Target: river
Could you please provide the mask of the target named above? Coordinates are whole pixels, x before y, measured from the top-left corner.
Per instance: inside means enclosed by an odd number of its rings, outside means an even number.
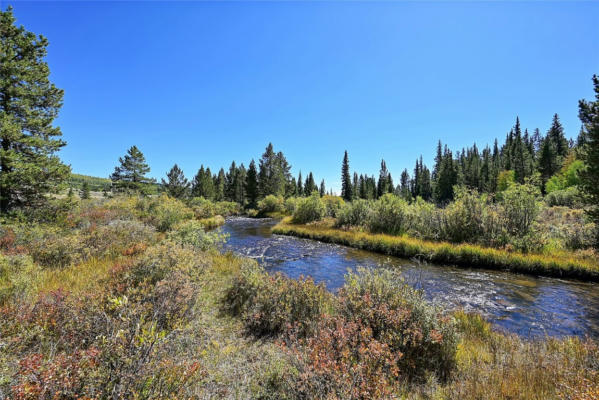
[[[359,266],[370,268],[389,267],[400,270],[407,283],[421,290],[430,301],[450,309],[460,308],[481,313],[499,328],[525,337],[570,335],[599,337],[599,284],[524,275],[507,272],[418,263],[413,260],[408,260],[311,240],[271,234],[270,228],[277,223],[273,219],[229,218],[220,230],[230,235],[225,248],[239,254],[256,259],[269,271],[280,271],[293,279],[302,275],[311,277],[317,282],[323,282],[329,290],[334,291],[343,285],[345,273]]]

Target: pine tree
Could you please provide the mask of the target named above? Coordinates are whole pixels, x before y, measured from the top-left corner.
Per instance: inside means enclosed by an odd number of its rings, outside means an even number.
[[[545,193],[545,184],[553,175],[559,171],[560,167],[558,163],[558,159],[553,141],[548,137],[546,137],[541,146],[540,153],[538,157],[538,169],[541,176],[542,192]]]
[[[569,150],[568,141],[565,136],[563,127],[562,127],[558,114],[554,114],[551,126],[547,133],[547,137],[551,140],[554,146],[557,157],[559,157],[558,165],[561,167],[563,160],[567,155]]]
[[[411,198],[410,185],[410,177],[408,172],[405,168],[401,175],[400,180],[400,196],[404,198],[406,200],[410,200]]]
[[[87,181],[84,181],[82,185],[82,188],[80,194],[80,198],[83,199],[89,199],[90,197],[90,190],[89,185]]]
[[[247,175],[247,171],[243,163],[237,168],[233,192],[234,196],[234,201],[238,203],[243,207],[246,203],[246,195],[245,184]]]
[[[235,201],[235,192],[237,177],[237,169],[235,161],[232,161],[229,170],[225,175],[225,184],[224,186],[225,200],[230,201]]]
[[[182,198],[186,196],[190,185],[188,181],[185,177],[183,171],[179,168],[177,164],[175,164],[167,174],[167,180],[162,179],[162,184],[168,194],[173,197],[178,198]]]
[[[290,176],[289,172],[291,167],[285,158],[282,152],[275,153],[272,143],[269,143],[259,162],[259,180],[260,195],[265,196],[269,195],[284,196],[285,192],[286,183],[290,180]]]
[[[379,178],[377,184],[377,197],[380,197],[385,194],[389,192],[389,183],[388,181],[389,173],[387,169],[386,164],[384,160],[381,160],[381,164],[379,174]]]
[[[0,11],[0,212],[6,212],[12,207],[25,204],[30,205],[38,204],[45,201],[45,194],[59,189],[60,184],[68,178],[71,169],[54,154],[67,144],[59,139],[61,132],[59,128],[52,125],[62,105],[63,91],[55,87],[49,80],[50,71],[44,59],[47,53],[48,40],[42,36],[37,36],[21,27],[16,27],[11,7],[4,11]]]
[[[222,167],[219,171],[218,175],[217,175],[213,178],[214,182],[215,194],[215,200],[218,201],[224,201],[225,199],[225,186],[226,178],[225,173],[223,168]]]
[[[259,196],[258,178],[258,174],[255,162],[252,158],[247,173],[245,187],[248,206],[252,208],[255,208],[257,204],[257,200]]]
[[[325,195],[326,193],[325,182],[323,178],[320,185],[319,193],[321,197]]]
[[[341,179],[342,185],[341,194],[343,199],[347,201],[352,201],[352,187],[351,182],[349,162],[348,155],[347,151],[345,151],[343,160],[342,165],[342,174]]]
[[[145,176],[150,170],[143,154],[136,146],[132,146],[124,157],[120,157],[119,160],[120,165],[115,167],[115,170],[110,177],[113,183],[113,188],[115,191],[134,192],[146,193],[148,184],[156,182],[152,179]]]
[[[354,172],[353,176],[352,187],[352,199],[354,199],[359,198],[359,178],[357,172]]]
[[[318,188],[315,182],[312,172],[311,171],[306,179],[304,186],[304,191],[308,197],[310,195],[315,191],[318,191]]]
[[[582,122],[585,135],[583,153],[583,157],[586,167],[581,174],[583,192],[585,193],[589,206],[588,212],[591,217],[597,226],[599,226],[599,77],[594,74],[593,81],[595,96],[595,101],[579,100],[579,116]],[[599,230],[596,239],[596,248],[599,248]]]
[[[193,197],[202,197],[206,199],[210,200],[214,199],[215,194],[214,183],[210,168],[208,168],[205,170],[202,164],[196,175],[193,179],[191,192]]]
[[[303,183],[301,171],[300,171],[298,176],[297,183],[297,196],[302,197],[304,194]]]

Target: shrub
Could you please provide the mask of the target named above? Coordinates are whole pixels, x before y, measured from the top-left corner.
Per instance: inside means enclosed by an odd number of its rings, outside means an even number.
[[[429,305],[423,297],[421,292],[417,291],[403,281],[397,272],[388,270],[373,271],[361,268],[357,273],[349,273],[346,278],[346,283],[339,292],[340,312],[347,320],[359,322],[372,330],[374,338],[388,346],[393,351],[401,355],[398,361],[399,372],[413,379],[420,379],[427,376],[429,372],[442,379],[447,379],[455,366],[455,355],[457,343],[457,336],[453,318],[441,314],[439,310]]]
[[[527,184],[522,185],[518,184],[513,184],[502,193],[500,202],[503,225],[509,235],[516,237],[522,237],[527,235],[540,211],[540,204],[539,202],[540,192],[537,187]]]
[[[293,223],[307,223],[320,220],[325,216],[326,212],[325,204],[321,200],[320,196],[316,193],[314,193],[309,197],[299,200],[296,208],[293,214]]]
[[[278,197],[273,195],[268,195],[263,199],[258,202],[257,208],[260,215],[265,215],[268,213],[280,213],[284,211],[284,202],[282,197]]]
[[[190,209],[181,201],[165,195],[161,195],[161,196],[151,200],[148,211],[149,215],[148,219],[150,222],[158,231],[163,232],[170,230],[174,226],[184,220],[191,219],[194,215],[192,210]]]
[[[189,220],[178,224],[173,230],[168,233],[167,238],[179,244],[192,246],[203,251],[219,247],[226,242],[227,236],[216,232],[212,232],[206,233],[201,222],[193,220]]]
[[[576,207],[578,208],[583,206],[583,203],[581,195],[577,187],[573,186],[565,189],[552,191],[545,196],[545,201],[548,206],[559,206]]]
[[[234,314],[241,315],[248,331],[257,336],[271,336],[283,333],[292,328],[298,336],[303,337],[313,332],[318,322],[331,304],[331,296],[322,284],[317,285],[309,278],[290,279],[279,273],[270,275],[255,263],[245,264],[235,277],[225,296],[225,307]]]
[[[409,234],[412,236],[424,239],[436,240],[440,239],[441,235],[439,227],[442,226],[442,212],[432,203],[425,201],[419,196],[409,207],[411,217],[410,220]]]
[[[354,226],[359,227],[366,227],[368,223],[370,211],[370,203],[366,200],[358,199],[349,203],[345,203],[339,211],[337,217],[336,226],[341,227],[350,227]]]
[[[335,218],[337,217],[345,202],[341,197],[337,196],[325,195],[321,199],[325,206],[326,213],[325,211],[326,216]]]
[[[300,199],[296,197],[291,197],[286,199],[284,204],[286,213],[293,215],[298,203],[301,199]]]
[[[441,226],[443,238],[452,242],[475,242],[481,238],[483,231],[483,219],[487,206],[486,196],[481,196],[476,191],[457,186],[454,187],[455,201],[449,204],[443,211],[442,226]]]
[[[405,233],[409,227],[409,218],[408,203],[403,199],[392,194],[386,194],[374,202],[370,216],[368,225],[370,230],[375,233],[385,233],[397,235]]]

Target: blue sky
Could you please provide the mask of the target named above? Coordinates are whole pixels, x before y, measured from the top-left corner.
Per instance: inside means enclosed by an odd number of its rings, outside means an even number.
[[[599,2],[290,2],[25,2],[0,0],[2,9],[12,3],[19,24],[50,39],[48,60],[55,84],[65,90],[64,106],[57,121],[68,144],[60,154],[75,172],[107,177],[128,147],[135,144],[145,153],[154,177],[161,178],[176,161],[190,178],[202,163],[212,168],[227,167],[233,159],[247,166],[251,158],[258,158],[269,141],[286,154],[294,173],[312,171],[338,191],[342,152],[348,150],[352,170],[376,175],[382,157],[397,180],[403,167],[411,170],[420,153],[430,166],[438,138],[454,149],[476,143],[480,146],[505,137],[518,114],[524,128],[547,130],[554,112],[560,115],[568,136],[576,136],[580,127],[577,112],[577,99],[592,97],[591,75],[599,72]]]

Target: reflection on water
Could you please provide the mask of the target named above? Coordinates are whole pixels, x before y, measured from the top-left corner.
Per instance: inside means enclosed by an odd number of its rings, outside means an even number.
[[[423,264],[417,262],[309,240],[271,234],[270,229],[277,221],[266,219],[232,218],[220,229],[230,235],[226,248],[235,252],[256,259],[270,271],[280,271],[291,277],[310,276],[317,282],[323,282],[331,290],[335,290],[343,284],[344,275],[348,269],[352,270],[359,266],[374,268],[382,265],[400,269],[407,282],[423,291],[428,299],[448,307],[480,312],[498,326],[524,336],[551,335],[584,335],[599,336],[599,297],[598,284],[523,275],[514,273]]]

